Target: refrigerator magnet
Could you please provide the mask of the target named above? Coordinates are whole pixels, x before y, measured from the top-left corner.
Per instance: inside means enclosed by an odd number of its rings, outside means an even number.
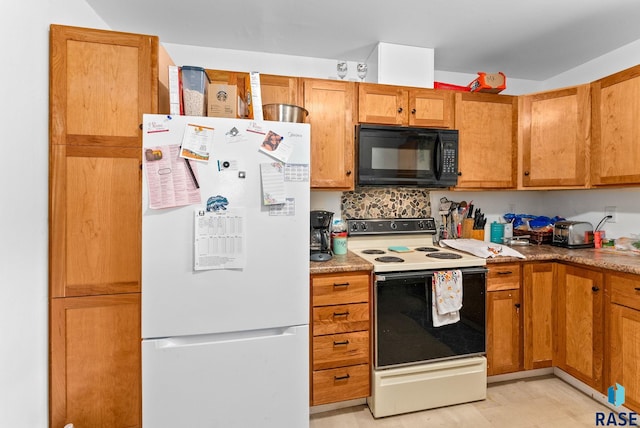
[[[226,210],[229,203],[226,197],[220,195],[216,195],[208,198],[206,206],[206,212],[213,212]]]

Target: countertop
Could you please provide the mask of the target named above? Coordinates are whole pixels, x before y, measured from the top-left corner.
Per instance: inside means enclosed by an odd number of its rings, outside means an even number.
[[[524,255],[526,259],[511,257],[496,257],[487,259],[487,264],[511,262],[542,261],[559,261],[570,262],[590,267],[606,269],[640,275],[640,254],[620,251],[606,248],[600,249],[569,249],[548,245],[530,245],[526,246],[513,246],[512,248]],[[324,262],[310,262],[310,274],[334,273],[358,271],[369,271],[373,269],[373,265],[350,251],[345,255],[335,255],[331,260]]]

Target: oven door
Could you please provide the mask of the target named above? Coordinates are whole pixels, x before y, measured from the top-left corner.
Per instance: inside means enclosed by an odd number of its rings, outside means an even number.
[[[432,312],[432,292],[431,285],[434,271],[421,271],[382,273],[376,275],[374,300],[375,308],[375,368],[386,368],[416,364],[428,361],[441,360],[473,355],[481,355],[486,352],[485,329],[486,305],[485,298],[487,269],[483,267],[461,268],[463,283],[463,296],[459,322],[438,327],[433,327]]]

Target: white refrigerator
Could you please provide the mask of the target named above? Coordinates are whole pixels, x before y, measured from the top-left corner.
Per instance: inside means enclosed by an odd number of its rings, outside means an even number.
[[[309,423],[309,147],[310,128],[308,124],[185,116],[143,115],[142,299],[142,425],[147,428],[180,427],[262,427],[306,427]]]

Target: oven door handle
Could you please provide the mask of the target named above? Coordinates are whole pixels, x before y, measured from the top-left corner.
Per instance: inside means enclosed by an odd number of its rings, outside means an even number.
[[[422,277],[425,279],[433,275],[433,273],[438,271],[453,270],[459,270],[457,269],[443,269],[439,270],[419,271],[396,272],[390,273],[382,273],[374,275],[377,282],[381,282],[389,280],[395,280],[414,279]],[[468,268],[462,268],[460,269],[463,275],[468,274],[486,274],[489,270],[485,267],[472,267]]]

